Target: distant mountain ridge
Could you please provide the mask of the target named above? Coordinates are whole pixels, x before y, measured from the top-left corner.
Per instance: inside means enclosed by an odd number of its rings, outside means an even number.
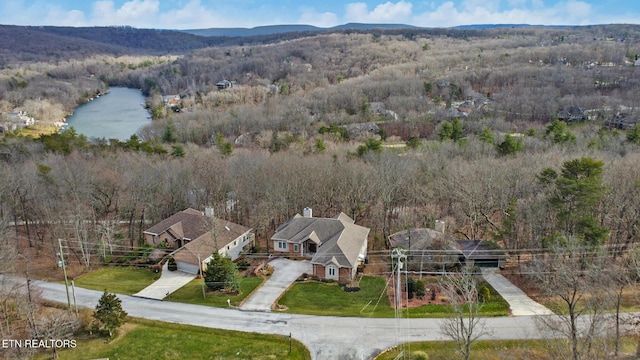
[[[199,29],[177,30],[178,31],[200,36],[211,37],[246,37],[279,34],[297,32],[314,32],[344,30],[400,29],[420,29],[416,26],[403,24],[375,24],[353,23],[346,24],[325,28],[308,25],[297,24],[283,25],[274,25],[260,26],[252,28],[215,28]]]
[[[519,24],[489,24],[467,25],[446,28],[440,27],[421,27],[403,24],[381,24],[350,23],[327,28],[301,24],[260,26],[253,28],[218,28],[183,30],[159,29],[140,29],[128,26],[65,27],[55,26],[32,26],[0,25],[0,66],[13,61],[32,61],[36,60],[80,58],[95,54],[147,54],[152,55],[175,54],[185,54],[197,49],[212,47],[264,44],[335,32],[387,33],[411,36],[417,33],[428,33],[432,35],[464,36],[479,35],[486,29],[539,27],[554,28],[567,28],[580,26],[554,26]],[[597,26],[604,29],[616,24]]]

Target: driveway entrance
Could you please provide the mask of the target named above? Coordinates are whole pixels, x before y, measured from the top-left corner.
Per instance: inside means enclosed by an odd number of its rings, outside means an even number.
[[[132,296],[158,300],[162,300],[169,295],[191,281],[196,277],[195,275],[180,271],[169,271],[167,267],[168,262],[165,262],[162,269],[161,277],[153,283],[139,292]]]
[[[551,310],[529,298],[521,289],[516,286],[503,276],[497,273],[496,274],[497,269],[483,269],[482,272],[484,278],[509,304],[512,315],[516,316],[531,315],[551,315],[555,314]]]
[[[268,263],[274,268],[274,272],[261,287],[250,296],[239,308],[248,311],[271,311],[271,307],[277,300],[289,287],[296,279],[304,273],[312,274],[312,264],[307,260],[299,261],[295,261],[283,258],[277,258]]]

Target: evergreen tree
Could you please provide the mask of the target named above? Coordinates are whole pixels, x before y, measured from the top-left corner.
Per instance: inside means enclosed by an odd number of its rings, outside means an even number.
[[[551,139],[554,143],[558,144],[569,143],[575,143],[576,137],[574,133],[569,130],[567,123],[563,122],[564,121],[554,120],[546,129],[546,137]]]
[[[488,126],[484,126],[482,130],[482,132],[479,137],[481,141],[482,141],[489,144],[493,144],[494,140],[494,135],[490,127]]]
[[[636,124],[628,130],[627,135],[626,134],[627,141],[636,144],[640,144],[640,125]]]
[[[162,137],[162,141],[168,143],[175,143],[177,140],[177,131],[173,121],[169,120],[164,130]]]
[[[172,147],[172,151],[171,155],[174,157],[176,157],[180,158],[184,157],[186,153],[185,152],[184,147],[181,145],[173,145]]]
[[[455,118],[451,123],[447,121],[443,122],[439,132],[439,137],[441,141],[448,140],[453,140],[455,143],[463,137],[463,132],[462,125],[459,120],[460,119]]]
[[[537,178],[541,181],[550,186],[552,191],[549,198],[549,202],[555,210],[561,234],[567,237],[576,237],[584,242],[584,245],[595,246],[604,243],[608,232],[607,228],[600,226],[595,216],[599,204],[604,195],[604,188],[602,176],[604,163],[590,158],[581,158],[564,162],[560,175],[550,168],[545,169]]]
[[[497,145],[497,150],[500,155],[504,156],[508,155],[512,155],[522,150],[522,142],[518,140],[511,135],[507,134],[503,142]]]
[[[114,294],[105,291],[99,301],[95,309],[93,316],[95,318],[99,330],[104,329],[108,331],[110,338],[113,334],[114,330],[124,324],[128,314],[122,309],[121,300]]]
[[[421,142],[420,138],[416,137],[410,137],[406,142],[407,147],[414,149],[418,148],[421,144]]]
[[[211,260],[207,264],[206,270],[204,272],[205,282],[208,288],[212,290],[221,290],[225,288],[233,292],[239,291],[240,277],[236,264],[232,262],[232,260],[226,257],[222,257],[218,252],[214,252]]]

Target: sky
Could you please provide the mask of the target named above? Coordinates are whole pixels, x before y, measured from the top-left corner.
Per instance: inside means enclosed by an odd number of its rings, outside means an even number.
[[[132,26],[138,28],[177,29],[195,29],[225,27],[253,27],[267,25],[300,24],[329,27],[352,22],[363,23],[385,23],[406,24],[424,27],[446,27],[477,24],[584,25],[620,23],[631,24],[640,24],[640,1],[636,0],[402,0],[393,1],[369,0],[362,1],[308,0],[89,0],[0,0],[0,25],[44,25],[81,27],[88,26]]]

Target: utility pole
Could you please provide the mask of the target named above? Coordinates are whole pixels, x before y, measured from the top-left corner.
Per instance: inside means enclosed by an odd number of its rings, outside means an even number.
[[[65,286],[66,290],[66,294],[68,302],[68,308],[70,312],[71,310],[71,302],[68,285],[68,280],[66,270],[66,266],[64,258],[63,249],[61,241],[61,239],[58,239],[59,247],[59,253],[64,276]]]
[[[407,256],[403,249],[395,248],[392,252],[392,259],[396,259],[396,265],[397,263],[396,270],[397,270],[396,291],[395,301],[396,309],[397,310],[401,308],[401,271],[404,265],[403,261],[407,262],[406,261]]]
[[[77,317],[78,315],[78,311],[76,295],[75,288],[74,280],[71,280],[72,292],[73,298],[73,302],[76,315]]]
[[[400,340],[400,325],[398,322],[402,317],[402,297],[401,276],[402,270],[405,265],[407,257],[405,249],[394,248],[391,254],[392,259],[396,259],[396,271],[395,298],[395,307],[396,329],[396,334],[398,342],[401,343],[403,342],[398,340]],[[401,351],[396,358],[397,359],[404,358],[405,354],[403,346],[401,346]],[[408,263],[406,265],[408,268]]]
[[[199,274],[201,278],[202,291],[203,299],[206,299],[205,286],[205,281],[204,276],[202,270],[202,263],[200,258],[200,254],[197,255],[198,258]]]

